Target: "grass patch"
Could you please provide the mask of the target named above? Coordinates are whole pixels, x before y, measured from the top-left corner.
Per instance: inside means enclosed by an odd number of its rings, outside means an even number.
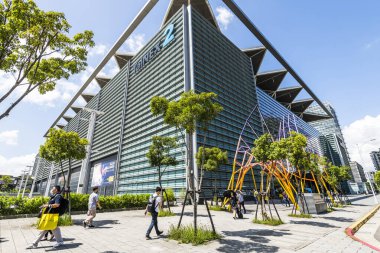
[[[283,224],[284,224],[284,222],[278,219],[274,219],[264,220],[255,219],[254,218],[253,223],[266,225],[277,226]]]
[[[70,215],[66,213],[64,215],[60,216],[58,222],[58,226],[72,226],[73,224],[73,222]]]
[[[332,208],[328,207],[330,208],[327,208],[327,212],[329,213],[335,211],[337,210],[333,208]]]
[[[225,207],[217,206],[209,206],[209,209],[215,211],[228,211]]]
[[[160,210],[158,214],[158,217],[165,217],[176,216],[176,214],[168,210]]]
[[[335,203],[334,202],[333,207],[339,208],[343,208],[345,206],[343,204],[339,203]]]
[[[178,228],[171,225],[168,234],[168,238],[171,239],[179,241],[181,243],[183,243],[195,245],[200,245],[205,243],[209,241],[216,240],[221,238],[221,235],[217,233],[214,234],[212,230],[210,230],[207,228],[202,226],[198,227],[197,233],[195,236],[194,229],[193,225],[183,226],[178,229]]]
[[[312,218],[314,217],[310,214],[300,213],[302,214],[291,214],[287,215],[290,217],[299,218]]]

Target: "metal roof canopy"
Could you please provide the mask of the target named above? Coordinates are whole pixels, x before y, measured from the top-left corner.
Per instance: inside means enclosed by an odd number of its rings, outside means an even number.
[[[133,32],[155,5],[157,4],[158,0],[148,0],[147,2],[123,33],[115,43],[101,62],[94,70],[87,80],[61,113],[50,127],[49,129],[54,127],[67,111],[70,109],[72,105],[77,99],[93,80],[100,72],[103,68],[116,53],[117,51]],[[44,136],[45,138],[48,133],[48,129]]]
[[[304,113],[307,108],[314,102],[314,100],[310,98],[311,99],[306,99],[294,101],[294,102],[290,104],[290,110],[296,113]],[[323,114],[322,116],[324,116]]]
[[[258,47],[254,48],[246,49],[242,50],[246,55],[250,57],[254,75],[256,75],[259,69],[264,58],[266,52],[266,48],[264,47]]]
[[[276,71],[273,71],[260,73],[256,75],[256,85],[262,89],[262,90],[267,91],[273,92],[277,91],[287,72],[286,70],[280,70]]]
[[[282,103],[288,103],[286,104],[292,103],[297,96],[301,91],[303,88],[300,86],[296,86],[294,87],[288,87],[280,89],[279,89],[275,92],[275,96],[276,100]]]
[[[209,3],[208,0],[171,0],[171,1],[167,10],[163,21],[162,26],[163,27],[174,14],[184,5],[189,5],[189,4],[205,18],[214,26],[220,31],[220,29]]]
[[[222,0],[230,9],[240,20],[246,27],[263,45],[282,65],[307,92],[321,107],[325,111],[328,116],[333,117],[333,116],[330,112],[323,104],[307,85],[295,71],[286,61],[272,45],[258,29],[242,11],[236,4],[233,0]]]

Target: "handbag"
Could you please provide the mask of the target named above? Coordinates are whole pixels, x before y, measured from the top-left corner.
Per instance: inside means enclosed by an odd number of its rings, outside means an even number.
[[[51,209],[48,209],[50,210],[46,213],[42,212],[42,215],[38,223],[37,229],[40,230],[53,230],[57,227],[58,223],[59,215],[58,213],[49,213]]]

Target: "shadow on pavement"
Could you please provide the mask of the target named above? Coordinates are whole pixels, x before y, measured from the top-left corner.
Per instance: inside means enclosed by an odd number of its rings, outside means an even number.
[[[273,236],[278,237],[287,235],[291,235],[291,233],[285,231],[289,231],[287,230],[281,230],[261,229],[248,229],[250,230],[234,231],[222,231],[224,235],[234,237],[234,236],[239,237],[250,239],[259,242],[264,243],[269,242],[269,239],[265,238],[265,236]]]
[[[292,224],[300,224],[313,226],[322,227],[334,228],[338,228],[338,227],[327,223],[311,221],[297,221],[293,220],[289,222]]]
[[[81,243],[72,243],[68,244],[65,244],[55,249],[53,248],[46,250],[44,250],[48,252],[53,251],[58,251],[72,249],[77,248],[81,245],[83,244]]]
[[[184,212],[184,216],[193,216],[193,212]],[[208,217],[208,215],[203,215],[198,213],[198,215],[196,216],[201,217]],[[181,214],[182,213],[177,214],[180,216]],[[211,214],[211,216],[216,216],[212,214]]]
[[[236,253],[251,252],[277,252],[279,249],[279,247],[269,245],[261,244],[263,243],[250,242],[246,242],[237,240],[227,239],[223,239],[219,241],[222,245],[216,250],[219,252],[231,253],[232,252]]]
[[[323,217],[323,219],[331,220],[341,222],[352,222],[355,220],[351,218],[337,217]]]
[[[4,238],[0,237],[0,243],[10,241]]]
[[[106,226],[104,225],[116,224],[120,224],[119,220],[96,220],[92,223],[95,225],[95,228],[113,228],[110,226]],[[83,226],[83,220],[85,219],[77,219],[73,220],[73,222],[74,225],[78,225]]]

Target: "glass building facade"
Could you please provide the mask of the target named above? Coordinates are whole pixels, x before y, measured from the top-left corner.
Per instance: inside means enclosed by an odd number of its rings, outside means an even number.
[[[187,185],[187,173],[185,140],[181,137],[184,133],[163,123],[162,117],[154,117],[150,111],[150,99],[155,96],[163,96],[171,100],[177,100],[183,92],[191,89],[198,93],[203,92],[215,92],[218,96],[217,101],[225,108],[210,125],[206,137],[206,146],[215,146],[228,152],[228,164],[222,166],[217,172],[205,174],[203,185],[206,188],[226,189],[231,176],[232,164],[241,133],[246,142],[253,146],[254,139],[267,130],[277,137],[285,131],[294,130],[306,135],[308,139],[309,149],[320,155],[319,132],[280,103],[256,86],[257,72],[252,65],[252,58],[240,49],[222,34],[215,23],[209,21],[212,15],[208,15],[191,6],[182,6],[170,16],[155,36],[135,55],[128,58],[116,75],[103,86],[98,94],[86,97],[87,103],[85,107],[77,109],[74,117],[67,119],[65,130],[78,132],[81,137],[87,137],[91,109],[105,113],[96,117],[96,123],[92,137],[91,152],[88,156],[88,166],[81,161],[72,161],[71,191],[75,191],[80,188],[81,173],[87,169],[89,173],[85,175],[86,188],[85,192],[90,192],[91,187],[104,173],[105,164],[114,164],[114,174],[112,183],[101,189],[106,194],[141,193],[152,192],[157,185],[158,179],[157,169],[150,166],[146,155],[151,144],[151,138],[158,135],[176,137],[178,142],[177,148],[171,150],[171,154],[180,162],[175,166],[168,167],[162,178],[163,188],[173,188],[177,196]],[[63,175],[56,165],[52,171],[52,165],[41,158],[35,169],[37,188],[42,194],[47,185],[62,184]],[[193,143],[188,143],[196,150],[203,142],[205,133],[197,127]],[[242,132],[242,128],[248,122],[251,132]],[[64,162],[63,169],[67,175],[68,163]],[[245,182],[252,185],[251,178]]]

